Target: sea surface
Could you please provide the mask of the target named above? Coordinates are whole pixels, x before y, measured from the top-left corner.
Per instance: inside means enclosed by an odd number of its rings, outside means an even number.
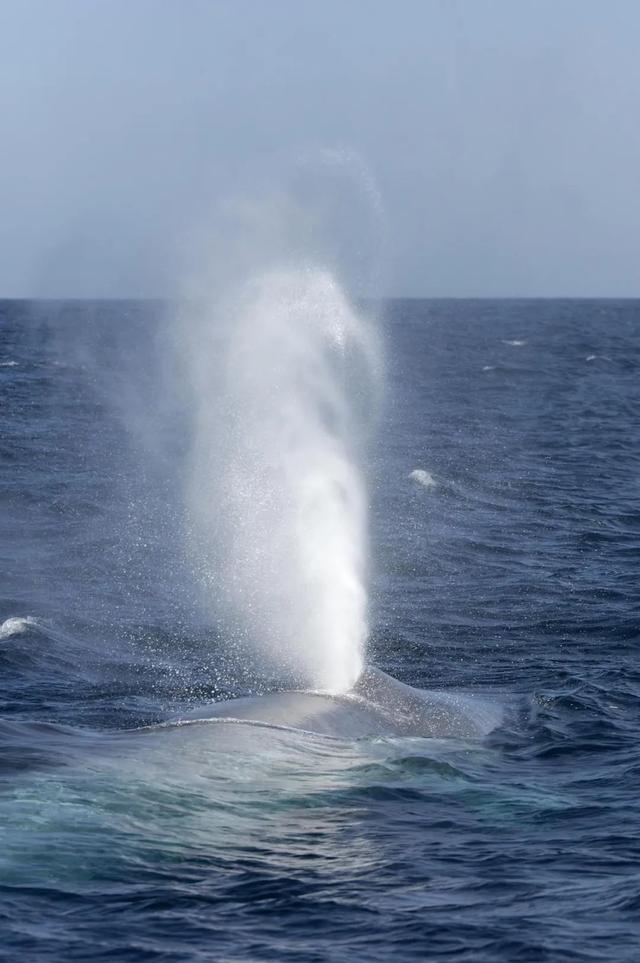
[[[0,302],[0,960],[12,961],[367,963],[392,960],[518,961],[638,961],[640,950],[640,302],[557,300],[397,300],[380,307],[386,358],[386,393],[367,466],[371,498],[371,662],[414,687],[478,693],[503,708],[503,723],[484,739],[332,738],[280,729],[170,724],[187,710],[275,685],[206,618],[185,553],[180,498],[188,439],[180,432],[180,412],[158,404],[154,379],[161,360],[154,332],[171,307],[155,302]]]

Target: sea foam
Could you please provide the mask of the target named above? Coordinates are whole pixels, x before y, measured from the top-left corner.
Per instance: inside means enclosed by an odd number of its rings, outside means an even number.
[[[414,469],[409,473],[409,478],[417,484],[425,488],[430,489],[437,487],[437,482],[431,473],[423,469]]]
[[[10,617],[0,624],[0,640],[4,640],[13,636],[21,634],[28,630],[28,628],[39,625],[38,620],[30,616],[24,617]]]

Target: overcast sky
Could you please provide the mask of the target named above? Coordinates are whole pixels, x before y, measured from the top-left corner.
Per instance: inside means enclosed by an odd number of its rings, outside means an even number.
[[[633,0],[183,0],[0,0],[0,296],[170,296],[196,234],[221,232],[214,213],[228,199],[305,159],[335,156],[359,158],[339,192],[365,193],[381,208],[369,229],[382,234],[384,289],[387,294],[468,296],[640,295],[640,3]],[[345,216],[334,228],[350,236]]]

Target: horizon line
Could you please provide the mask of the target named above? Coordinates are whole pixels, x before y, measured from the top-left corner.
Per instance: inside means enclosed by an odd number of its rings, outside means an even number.
[[[617,295],[613,294],[591,295],[567,294],[552,295],[514,294],[469,294],[462,295],[440,294],[414,294],[366,295],[352,298],[356,301],[528,301],[633,301],[640,300],[640,293],[632,295]],[[117,302],[181,303],[191,301],[196,302],[208,299],[202,298],[181,298],[164,295],[73,295],[65,296],[30,295],[8,296],[0,295],[0,303],[52,302],[56,303]]]

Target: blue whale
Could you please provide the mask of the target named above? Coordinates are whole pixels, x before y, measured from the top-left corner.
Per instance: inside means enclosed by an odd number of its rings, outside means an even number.
[[[481,738],[500,725],[503,709],[484,698],[461,693],[416,689],[393,678],[375,667],[367,667],[352,690],[342,695],[333,695],[321,692],[290,690],[220,702],[181,716],[180,721],[211,721],[245,723],[297,730],[344,738],[356,738],[392,736],[475,739]]]

